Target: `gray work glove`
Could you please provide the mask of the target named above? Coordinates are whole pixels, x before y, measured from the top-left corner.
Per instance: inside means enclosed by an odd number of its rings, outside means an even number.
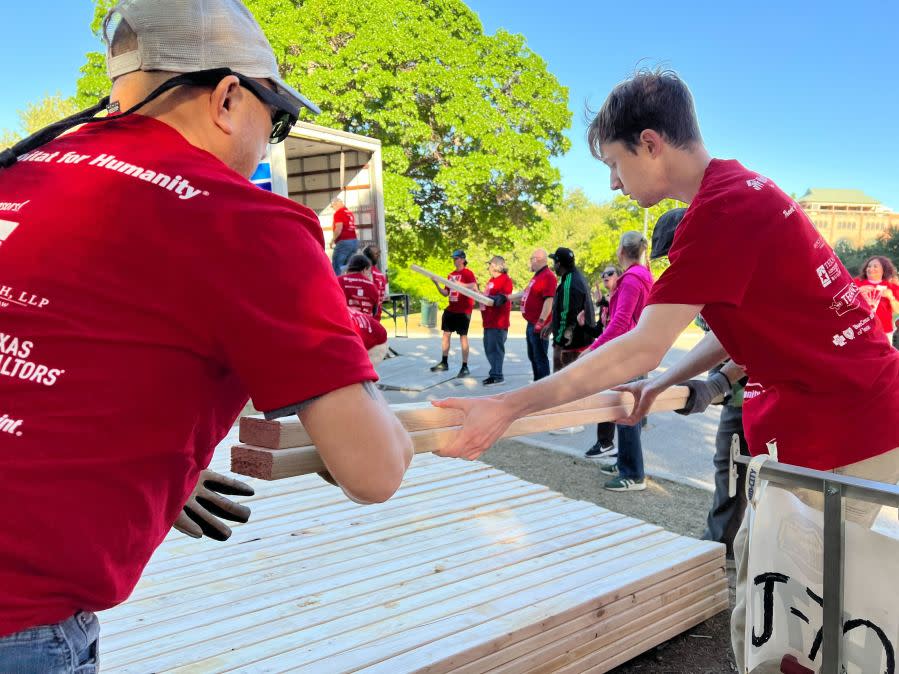
[[[224,497],[222,494],[244,496],[254,496],[254,489],[245,483],[210,470],[202,470],[197,485],[174,524],[175,529],[193,538],[200,538],[205,535],[215,540],[226,541],[231,535],[231,529],[218,518],[244,523],[248,521],[250,514],[249,508]]]
[[[710,404],[722,402],[726,394],[730,392],[731,385],[727,377],[719,371],[711,375],[705,380],[696,379],[687,381],[681,384],[689,388],[689,394],[686,404],[683,408],[675,410],[678,414],[687,415],[704,412]]]

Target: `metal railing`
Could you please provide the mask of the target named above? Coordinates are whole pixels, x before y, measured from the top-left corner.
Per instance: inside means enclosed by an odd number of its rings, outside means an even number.
[[[803,488],[820,492],[824,494],[823,559],[823,605],[822,674],[839,674],[841,665],[843,625],[842,621],[843,605],[845,522],[845,499],[850,498],[892,507],[899,507],[899,486],[781,463],[771,460],[762,463],[758,473],[759,479],[786,486]],[[749,465],[751,458],[740,454],[739,438],[735,434],[736,442],[731,442],[730,496],[736,494],[737,464]]]

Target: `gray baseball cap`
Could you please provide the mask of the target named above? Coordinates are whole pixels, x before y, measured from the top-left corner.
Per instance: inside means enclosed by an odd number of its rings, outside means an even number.
[[[299,109],[304,107],[317,115],[321,109],[281,79],[273,50],[257,22],[240,0],[120,0],[104,19],[103,36],[107,46],[107,70],[111,79],[137,70],[188,73],[220,68],[228,68],[246,77],[270,80],[276,87],[276,92],[290,101]],[[113,36],[123,20],[137,36],[137,49],[113,56],[109,52]]]

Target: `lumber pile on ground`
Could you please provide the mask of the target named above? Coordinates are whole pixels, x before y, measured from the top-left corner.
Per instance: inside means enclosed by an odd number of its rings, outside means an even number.
[[[236,473],[268,480],[274,480],[321,471],[326,469],[306,431],[298,420],[267,421],[260,417],[243,417],[240,422],[240,444],[233,447],[231,470]],[[512,437],[580,425],[611,421],[623,417],[630,410],[633,398],[628,394],[611,391],[605,391],[565,405],[547,409],[514,422],[503,437]],[[457,411],[437,408],[428,403],[391,404],[391,408],[411,435],[416,453],[432,452],[448,444],[459,430],[464,415]],[[684,407],[689,390],[681,385],[668,389],[660,394],[651,408],[651,412],[668,411]]]
[[[416,456],[396,497],[375,507],[352,504],[336,489],[312,474],[291,481],[253,482],[258,494],[247,501],[254,512],[249,523],[237,526],[229,542],[198,541],[173,533],[154,556],[134,594],[125,604],[102,614],[104,668],[117,672],[302,672],[315,673],[362,672],[390,674],[413,672],[605,672],[728,607],[723,546],[686,538],[590,504],[575,501],[477,462],[456,461],[425,454]],[[221,471],[227,459],[225,444],[211,467]]]

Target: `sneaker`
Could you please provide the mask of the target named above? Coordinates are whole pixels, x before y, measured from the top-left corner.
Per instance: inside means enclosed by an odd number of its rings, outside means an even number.
[[[470,373],[469,369],[467,365],[463,364],[458,373],[455,377],[460,378],[466,377],[470,375]]]
[[[504,378],[488,377],[482,380],[482,385],[487,386],[496,384],[503,383]]]
[[[445,362],[440,362],[431,367],[430,370],[432,372],[442,372],[448,370],[448,364]]]
[[[605,490],[616,491],[638,491],[645,490],[646,486],[645,480],[636,480],[625,478],[619,476],[608,481],[604,486]]]
[[[613,458],[617,457],[617,451],[614,445],[602,446],[598,444],[595,444],[585,452],[584,457],[586,459],[600,459]]]
[[[609,475],[616,476],[620,473],[617,464],[618,463],[612,463],[606,464],[600,466],[600,472]]]

